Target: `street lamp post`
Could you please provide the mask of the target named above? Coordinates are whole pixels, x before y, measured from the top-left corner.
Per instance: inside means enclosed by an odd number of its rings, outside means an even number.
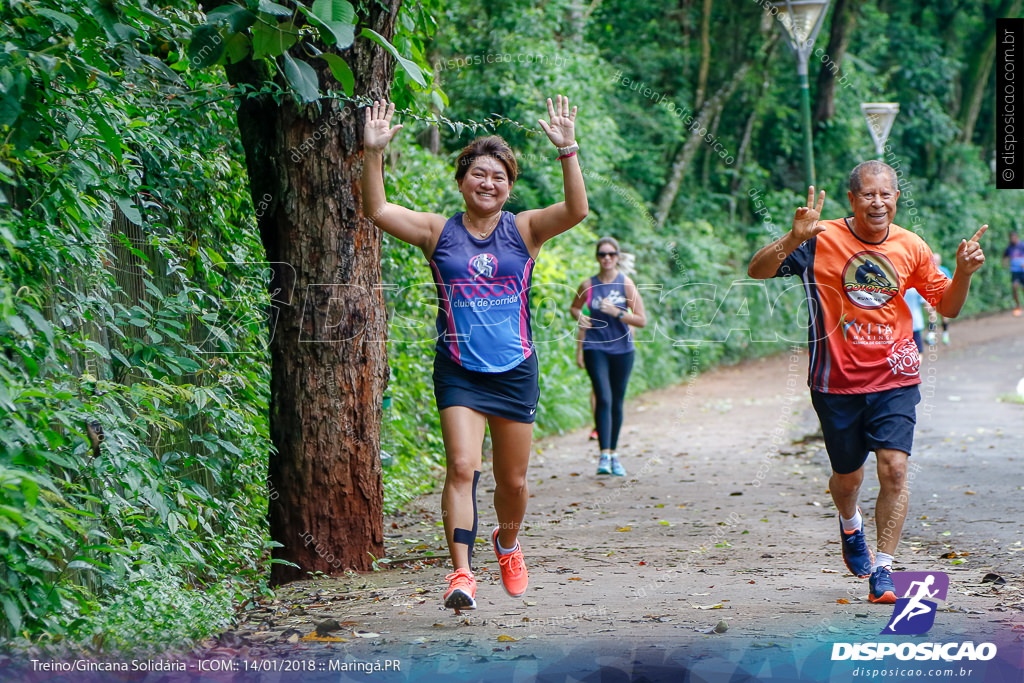
[[[804,127],[804,141],[805,175],[808,185],[815,185],[812,131],[808,74],[808,61],[831,0],[783,0],[775,5],[778,10],[778,18],[785,28],[789,38],[789,42],[797,58],[797,67],[801,91],[801,108]]]
[[[861,108],[869,128],[879,160],[883,160],[885,144],[899,110],[899,103],[861,103]]]

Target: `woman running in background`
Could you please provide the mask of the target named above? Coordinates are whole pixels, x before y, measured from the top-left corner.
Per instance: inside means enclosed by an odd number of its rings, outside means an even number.
[[[633,363],[635,349],[631,327],[641,328],[646,325],[646,317],[642,299],[633,281],[618,269],[620,251],[618,242],[613,237],[604,237],[597,241],[596,256],[600,266],[599,273],[581,283],[570,308],[571,313],[585,332],[582,345],[582,362],[590,377],[596,401],[595,414],[600,452],[597,473],[624,476],[626,472],[619,459],[616,451],[623,418],[623,404]],[[590,315],[583,314],[584,305],[589,309]]]
[[[437,341],[433,378],[446,456],[447,468],[441,506],[447,543],[454,568],[443,602],[446,609],[475,609],[476,582],[471,569],[471,555],[477,531],[476,486],[481,472],[484,431],[489,426],[493,446],[494,506],[498,524],[491,536],[506,593],[515,597],[525,593],[529,577],[517,538],[529,497],[526,476],[539,391],[538,362],[532,338],[529,298],[533,265],[543,243],[578,224],[589,212],[584,181],[578,161],[574,124],[577,110],[560,94],[555,105],[547,99],[549,121],[539,123],[558,152],[563,175],[565,200],[544,208],[514,214],[503,211],[518,173],[517,160],[504,139],[494,135],[471,142],[457,158],[455,177],[467,209],[450,217],[410,209],[387,202],[383,177],[383,151],[402,125],[391,127],[395,104],[376,102],[366,110],[362,188],[364,214],[387,233],[421,249],[430,265],[438,292]]]

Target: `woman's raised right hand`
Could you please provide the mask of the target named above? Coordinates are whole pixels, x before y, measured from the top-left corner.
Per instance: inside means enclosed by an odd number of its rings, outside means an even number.
[[[366,107],[366,113],[364,129],[364,148],[368,150],[383,151],[396,133],[405,126],[401,125],[391,127],[391,123],[395,109],[395,104],[375,100],[372,107]]]

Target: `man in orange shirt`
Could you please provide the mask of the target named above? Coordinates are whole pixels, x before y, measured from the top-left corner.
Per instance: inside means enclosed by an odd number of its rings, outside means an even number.
[[[902,294],[912,286],[945,317],[957,317],[969,291],[971,277],[986,260],[978,242],[988,226],[982,226],[970,240],[962,240],[956,255],[956,269],[951,280],[941,273],[932,261],[930,248],[919,236],[892,223],[899,195],[894,169],[881,162],[869,161],[859,164],[850,174],[848,196],[854,215],[841,219],[819,221],[826,193],[821,190],[816,205],[813,185],[809,190],[807,206],[798,208],[790,232],[754,254],[747,273],[755,279],[799,275],[805,283],[809,312],[809,384],[812,402],[820,421],[833,472],[828,485],[839,514],[844,562],[856,577],[869,577],[870,602],[894,603],[896,598],[890,572],[907,511],[907,460],[911,451],[920,383],[920,355],[913,340],[911,314]],[[869,451],[875,451],[880,489],[876,505],[877,555],[868,548],[857,500]]]

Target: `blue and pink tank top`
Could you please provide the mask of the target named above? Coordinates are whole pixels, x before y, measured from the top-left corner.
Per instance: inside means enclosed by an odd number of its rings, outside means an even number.
[[[526,360],[534,351],[532,335],[529,298],[534,262],[517,228],[513,214],[503,211],[494,230],[485,239],[477,239],[464,227],[462,211],[446,221],[430,262],[439,300],[437,320],[437,350],[468,370],[493,373],[510,370]]]
[[[600,310],[601,302],[606,299],[621,310],[628,311],[624,274],[618,273],[612,282],[603,284],[597,276],[591,276],[586,303],[589,308],[592,327],[587,329],[583,342],[583,349],[599,350],[612,355],[624,354],[634,351],[635,346],[629,326],[616,317],[607,315]]]

